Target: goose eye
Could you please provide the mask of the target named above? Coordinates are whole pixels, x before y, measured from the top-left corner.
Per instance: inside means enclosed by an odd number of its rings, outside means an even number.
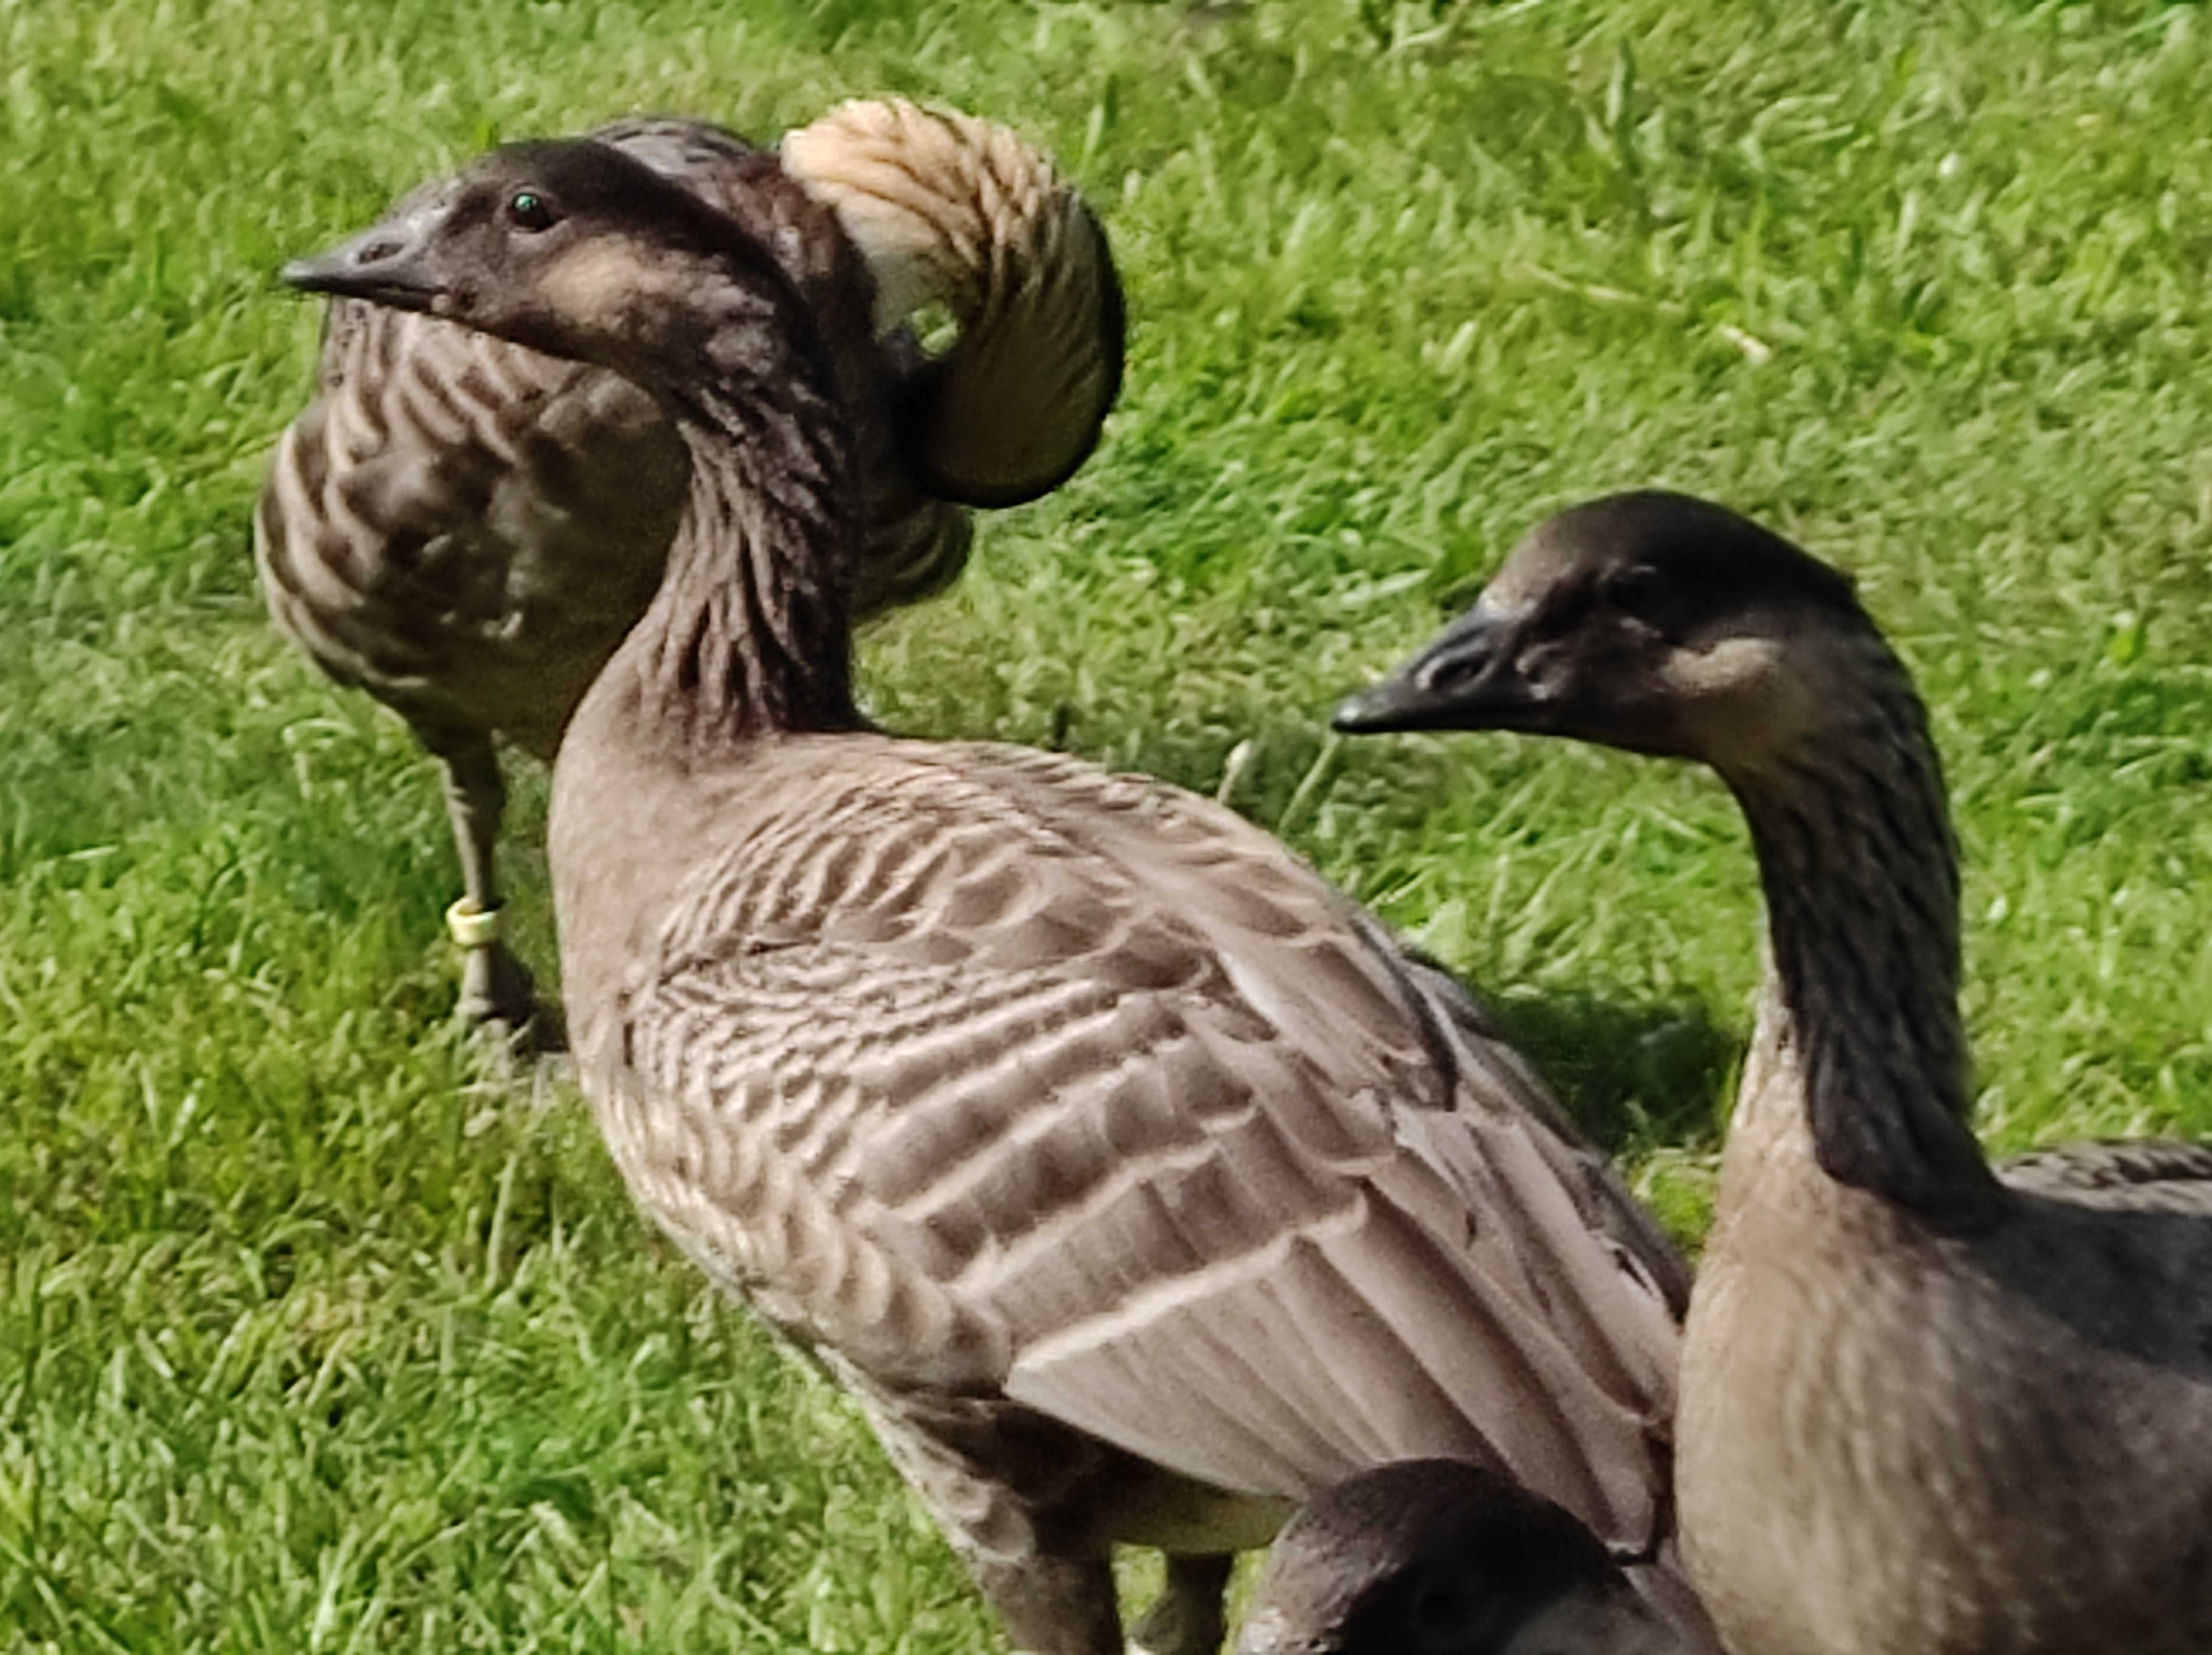
[[[1667,603],[1666,584],[1656,570],[1644,566],[1632,566],[1619,572],[1606,583],[1605,599],[1619,613],[1656,627],[1662,623]]]
[[[555,221],[555,215],[544,198],[535,191],[518,190],[507,199],[507,212],[510,221],[526,231],[536,232],[549,228]]]

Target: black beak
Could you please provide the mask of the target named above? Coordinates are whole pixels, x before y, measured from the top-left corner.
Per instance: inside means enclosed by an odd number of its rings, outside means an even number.
[[[321,254],[287,264],[279,274],[283,283],[303,291],[357,298],[404,309],[432,312],[448,291],[448,284],[434,266],[431,251],[446,215],[445,203],[436,199],[415,205]]]
[[[1516,616],[1501,615],[1480,605],[1453,622],[1407,663],[1376,685],[1346,697],[1334,711],[1333,728],[1347,735],[1430,730],[1528,729],[1538,709],[1540,695],[1517,670],[1516,639],[1520,628]]]

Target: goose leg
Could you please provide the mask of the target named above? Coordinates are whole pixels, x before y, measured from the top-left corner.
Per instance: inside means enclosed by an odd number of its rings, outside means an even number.
[[[1132,1631],[1129,1646],[1131,1655],[1218,1655],[1227,1634],[1224,1599],[1235,1559],[1233,1554],[1170,1554],[1166,1558],[1167,1581],[1162,1592]]]
[[[817,1350],[862,1408],[888,1456],[935,1519],[1020,1655],[1125,1655],[1110,1549],[1087,1519],[1080,1486],[1097,1458],[1077,1434],[1000,1399],[966,1397],[884,1387],[833,1353]]]
[[[507,797],[496,754],[489,734],[479,731],[424,733],[423,744],[440,762],[449,818],[463,873],[464,895],[447,910],[447,926],[463,955],[459,1010],[468,1021],[511,1034],[528,1026],[537,1008],[532,974],[504,944],[501,934],[502,905],[495,878],[495,848]]]
[[[1000,1621],[1018,1655],[1121,1655],[1124,1648],[1111,1562],[1105,1555],[1085,1555],[1040,1552],[1016,1562],[967,1557],[972,1579]]]

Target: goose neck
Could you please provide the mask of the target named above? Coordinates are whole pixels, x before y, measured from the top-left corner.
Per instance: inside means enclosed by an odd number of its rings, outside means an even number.
[[[852,730],[864,724],[852,698],[849,603],[858,531],[852,446],[820,343],[794,301],[770,314],[764,327],[757,306],[742,309],[727,327],[705,329],[698,368],[663,395],[690,453],[690,495],[657,595],[605,676],[627,682],[635,714],[662,737],[691,746],[741,742],[769,735]]]
[[[1970,1059],[1958,1003],[1960,969],[1958,862],[1940,767],[1922,705],[1887,652],[1884,690],[1747,774],[1729,778],[1749,821],[1766,901],[1770,943],[1760,1016],[1762,1052],[1754,1067],[1785,1076],[1779,1097],[1746,1097],[1759,1106],[1788,1108],[1802,1121],[1820,1170],[1830,1179],[1876,1195],[1944,1231],[1978,1228],[1993,1217],[2002,1194],[1970,1129]]]

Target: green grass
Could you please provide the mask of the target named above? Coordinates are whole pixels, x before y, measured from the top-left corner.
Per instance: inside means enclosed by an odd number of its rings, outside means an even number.
[[[316,320],[270,274],[488,141],[652,107],[715,114],[765,136],[852,91],[930,93],[1020,123],[1069,162],[1109,220],[1133,306],[1129,390],[1098,458],[1059,497],[992,523],[963,588],[869,640],[872,701],[899,728],[1049,741],[1230,796],[1486,985],[1528,1047],[1687,1232],[1698,1227],[1755,967],[1756,892],[1732,809],[1705,777],[1591,753],[1488,739],[1326,743],[1325,706],[1407,646],[1543,510],[1601,488],[1656,481],[1720,494],[1855,568],[1935,704],[1966,845],[1970,985],[1988,1137],[2001,1148],[2087,1133],[2212,1132],[2212,562],[2210,29],[2198,8],[1968,0],[1684,5],[1674,0],[1280,0],[1201,15],[1170,4],[672,3],[0,0],[0,1651],[969,1650],[994,1635],[842,1403],[704,1290],[633,1215],[573,1095],[487,1081],[452,1031],[438,912],[455,885],[434,785],[396,723],[316,677],[264,625],[246,547],[261,453],[302,394]],[[549,956],[542,861],[512,858],[533,955]],[[535,783],[517,811],[525,847],[543,819]]]

